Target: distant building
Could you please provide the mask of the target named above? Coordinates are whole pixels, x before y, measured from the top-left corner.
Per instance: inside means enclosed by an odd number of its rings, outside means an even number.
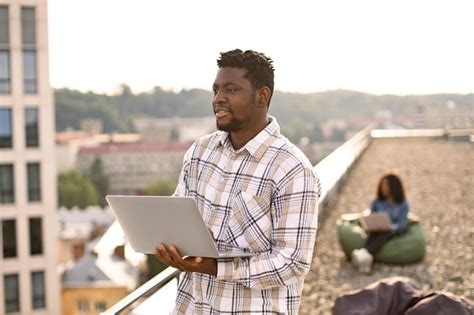
[[[85,131],[84,129],[79,131],[66,131],[57,133],[56,136],[57,153],[56,158],[58,171],[61,172],[75,169],[79,149],[83,146],[98,146],[107,143],[132,143],[140,141],[141,137],[139,134],[97,134]]]
[[[57,268],[56,215],[57,194],[54,131],[54,111],[53,94],[49,81],[48,59],[47,0],[0,0],[0,250],[0,314],[20,314],[55,315],[60,314],[60,292]]]
[[[88,254],[83,257],[70,269],[66,271],[64,275],[62,295],[63,313],[65,315],[99,314],[114,304],[122,298],[127,295],[128,291],[124,285],[117,285],[104,273],[103,268],[98,265],[95,256]]]
[[[104,144],[97,146],[80,148],[77,160],[76,168],[82,172],[88,172],[92,164],[96,158],[100,159],[103,165],[105,174],[109,179],[109,193],[114,194],[135,194],[139,193],[151,182],[162,180],[168,180],[177,181],[182,165],[184,154],[191,144],[191,142],[185,143],[140,143],[118,144]]]
[[[426,112],[426,110],[425,106],[421,105],[417,105],[416,107],[415,122],[415,128],[422,129],[420,128],[425,128]]]
[[[193,141],[199,137],[215,131],[216,127],[216,121],[214,116],[207,116],[205,117],[183,117],[161,118],[140,118],[134,119],[134,124],[135,128],[142,136],[143,141],[156,142],[188,142]]]
[[[445,120],[444,127],[453,129],[460,128],[474,128],[474,102],[466,106],[459,106],[453,101],[448,101],[446,105]]]
[[[116,219],[109,207],[104,209],[98,207],[89,207],[83,210],[75,209],[70,210],[63,208],[59,209],[57,214],[59,225],[59,233],[58,237],[59,247],[59,264],[63,266],[69,263],[77,261],[84,256],[86,249],[88,243],[93,239],[104,234],[105,232]]]
[[[62,293],[63,315],[99,314],[104,311],[139,286],[146,271],[146,258],[144,254],[134,252],[126,241],[123,232],[118,223],[114,222],[103,235],[96,238],[87,245],[85,254],[76,262],[69,264],[62,277]]]

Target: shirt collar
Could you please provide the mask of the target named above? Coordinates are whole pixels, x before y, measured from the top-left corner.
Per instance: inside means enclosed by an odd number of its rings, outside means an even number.
[[[246,150],[250,154],[258,159],[260,159],[266,151],[273,141],[272,142],[272,138],[280,135],[280,128],[278,123],[275,117],[269,115],[268,120],[269,122],[265,128],[258,133],[255,137],[245,144],[245,146],[238,150],[234,149],[230,140],[228,132],[222,132],[217,139],[216,143],[216,147],[221,145],[237,152],[241,152],[242,150]]]

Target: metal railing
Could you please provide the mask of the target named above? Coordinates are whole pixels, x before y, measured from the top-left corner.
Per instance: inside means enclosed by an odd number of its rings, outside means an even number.
[[[150,296],[158,291],[168,283],[174,279],[179,279],[180,271],[174,268],[168,267],[151,279],[145,283],[129,294],[106,311],[100,314],[105,315],[113,315],[117,314],[128,313],[130,307],[134,307],[136,303]]]
[[[343,144],[337,148],[318,163],[314,168],[315,172],[321,180],[321,194],[319,202],[320,206],[320,214],[327,204],[332,194],[337,191],[337,189],[351,167],[367,147],[371,141],[371,132],[375,126],[372,124],[360,131]]]

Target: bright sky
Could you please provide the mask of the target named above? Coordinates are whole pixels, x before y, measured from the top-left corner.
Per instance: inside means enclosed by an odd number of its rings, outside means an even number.
[[[210,90],[217,69],[216,62],[219,52],[236,48],[262,51],[274,59],[276,89],[295,92],[313,92],[336,89],[348,89],[377,94],[421,94],[446,92],[461,93],[474,92],[474,0],[400,0],[394,1],[368,0],[293,1],[241,0],[232,2],[212,0],[187,1],[179,0],[158,1],[146,0],[49,0],[49,29],[51,82],[53,86],[110,93],[114,92],[122,81],[129,84],[135,92],[147,90],[156,85],[175,90],[183,88],[204,88]]]

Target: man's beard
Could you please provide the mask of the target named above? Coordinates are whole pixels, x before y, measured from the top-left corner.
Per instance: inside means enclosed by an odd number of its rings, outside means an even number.
[[[224,125],[219,124],[219,122],[217,118],[216,121],[216,128],[221,131],[230,132],[234,132],[244,128],[246,121],[246,120],[241,119],[237,118],[233,115],[233,111],[229,108],[229,114],[230,114],[232,118],[230,122]],[[254,90],[253,92],[250,97],[249,97],[247,110],[249,110],[251,106],[256,106],[256,93]]]
[[[224,124],[220,124],[218,120],[216,120],[216,128],[221,131],[230,132],[234,132],[240,130],[243,126],[245,122],[242,120],[232,117],[231,121],[228,123]],[[231,115],[233,114],[231,113],[230,113]]]

